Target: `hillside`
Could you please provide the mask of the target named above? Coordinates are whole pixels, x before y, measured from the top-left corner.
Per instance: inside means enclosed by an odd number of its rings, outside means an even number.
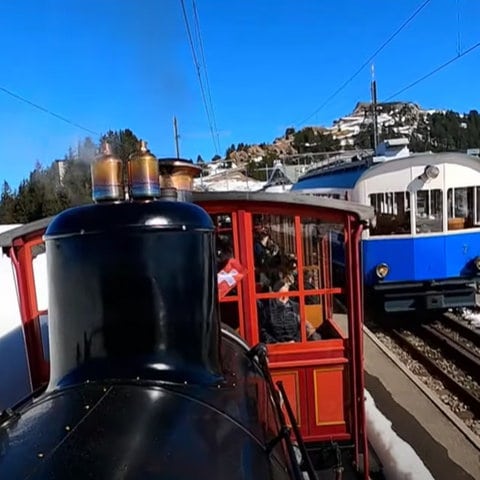
[[[371,103],[359,102],[351,113],[334,121],[331,126],[309,126],[297,131],[293,128],[288,128],[283,136],[274,140],[271,144],[249,145],[233,145],[227,149],[225,158],[232,161],[238,166],[247,166],[250,173],[261,168],[272,165],[275,159],[281,158],[288,163],[299,156],[310,156],[305,154],[312,154],[316,157],[329,156],[334,152],[353,150],[370,150],[373,146],[373,119]],[[480,147],[480,114],[475,110],[465,113],[437,110],[427,110],[413,103],[399,102],[390,102],[377,104],[377,118],[379,139],[405,137],[409,139],[409,147],[412,152],[427,151],[460,151]]]

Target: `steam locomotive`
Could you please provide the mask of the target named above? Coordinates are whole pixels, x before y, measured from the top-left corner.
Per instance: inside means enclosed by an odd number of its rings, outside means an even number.
[[[49,306],[50,379],[47,389],[0,415],[0,479],[61,479],[72,478],[117,479],[280,479],[303,478],[297,449],[293,444],[281,408],[280,397],[272,382],[264,346],[249,347],[234,331],[220,324],[217,309],[217,279],[214,226],[208,214],[185,198],[174,200],[182,194],[166,187],[164,198],[160,192],[158,161],[143,145],[128,163],[128,189],[123,188],[123,164],[107,148],[92,166],[93,204],[64,211],[50,223],[45,236],[48,264]]]

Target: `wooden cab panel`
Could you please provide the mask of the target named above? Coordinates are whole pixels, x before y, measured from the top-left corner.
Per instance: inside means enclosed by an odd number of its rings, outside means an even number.
[[[351,418],[348,413],[350,403],[350,392],[349,385],[351,380],[348,367],[349,363],[346,353],[347,339],[341,337],[312,343],[307,346],[312,347],[312,351],[306,351],[304,346],[298,345],[296,351],[280,352],[281,346],[269,346],[269,361],[274,382],[282,381],[291,406],[305,441],[336,441],[347,440],[351,438]]]
[[[329,365],[324,365],[306,368],[307,391],[311,392],[307,401],[311,420],[308,434],[316,438],[325,439],[331,438],[333,434],[337,439],[344,438],[349,438],[350,434],[348,430],[348,419],[346,415],[345,407],[348,402],[348,393],[346,390],[348,384],[347,377],[347,369],[346,361],[337,363],[333,362]]]
[[[274,382],[282,381],[292,409],[305,440],[346,440],[350,438],[349,417],[348,419],[346,407],[348,403],[348,370],[345,358],[329,363],[309,367],[287,368],[278,368],[272,367],[272,375]],[[285,407],[283,407],[285,417],[288,421],[288,417]]]
[[[302,369],[280,369],[272,371],[272,378],[275,385],[280,381],[282,382],[289,401],[297,422],[298,426],[302,428],[302,419],[305,423],[307,417],[305,407],[306,407],[301,400],[302,394],[305,395],[305,384],[304,373]],[[288,425],[290,424],[284,402],[282,402],[283,411]]]

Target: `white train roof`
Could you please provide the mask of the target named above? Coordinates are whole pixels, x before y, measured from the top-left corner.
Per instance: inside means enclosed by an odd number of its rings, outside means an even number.
[[[353,189],[358,183],[384,174],[405,171],[413,167],[425,167],[429,165],[455,165],[464,167],[474,171],[480,172],[480,159],[460,152],[429,153],[414,154],[405,157],[386,159],[379,161],[374,157],[360,159],[316,169],[306,174],[292,187],[292,191],[306,191],[318,189]]]

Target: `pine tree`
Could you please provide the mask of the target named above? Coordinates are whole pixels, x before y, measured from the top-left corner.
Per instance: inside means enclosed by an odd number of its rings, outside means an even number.
[[[15,212],[15,206],[16,202],[15,195],[7,181],[4,181],[2,191],[0,198],[0,224],[11,224],[16,223]]]

